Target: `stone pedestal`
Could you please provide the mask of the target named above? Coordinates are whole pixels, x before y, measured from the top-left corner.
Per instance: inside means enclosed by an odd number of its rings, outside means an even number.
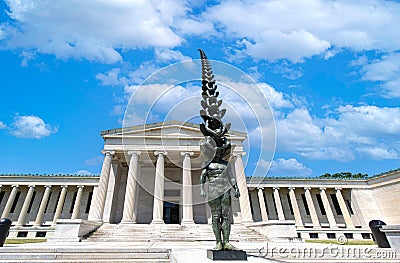
[[[93,221],[89,221],[80,219],[58,219],[55,231],[52,237],[46,240],[50,243],[55,242],[80,242],[85,236],[94,231],[99,227],[100,227],[102,223]]]
[[[239,261],[247,261],[247,255],[245,251],[241,250],[214,250],[208,249],[207,252],[207,258],[213,260],[219,260],[234,261],[232,260]]]
[[[395,250],[400,251],[400,225],[385,225],[381,227],[381,232],[385,233],[389,243],[390,247]]]

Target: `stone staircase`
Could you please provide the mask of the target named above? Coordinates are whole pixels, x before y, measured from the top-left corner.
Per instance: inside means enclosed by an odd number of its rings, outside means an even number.
[[[77,246],[73,247],[53,247],[37,246],[35,247],[4,247],[0,249],[0,262],[4,263],[29,262],[83,262],[87,263],[102,262],[118,263],[127,262],[158,262],[163,263],[170,262],[170,249],[144,248],[122,247],[81,247]]]
[[[127,225],[121,224],[103,224],[100,228],[89,236],[84,242],[146,242],[169,241],[214,241],[215,238],[210,225],[202,224],[197,224],[188,226],[174,225],[170,224],[160,225],[136,224]],[[264,242],[267,238],[253,230],[241,225],[232,225],[231,232],[231,241],[236,242]]]
[[[0,262],[4,263],[29,262],[83,262],[87,263],[102,262],[118,263],[127,262],[170,262],[171,250],[174,248],[185,247],[189,244],[192,249],[194,242],[204,241],[203,245],[210,246],[214,243],[215,239],[210,225],[195,225],[187,226],[164,224],[166,225],[130,224],[132,225],[114,224],[103,224],[99,229],[81,242],[54,243],[52,242],[47,243],[27,244],[18,246],[8,245],[0,249]],[[264,242],[266,238],[262,235],[253,230],[241,225],[232,225],[231,236],[231,242]]]

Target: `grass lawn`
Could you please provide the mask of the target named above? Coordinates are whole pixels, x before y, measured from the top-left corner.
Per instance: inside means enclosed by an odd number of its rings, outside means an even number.
[[[19,238],[17,239],[6,239],[5,244],[19,244],[34,243],[45,242],[46,240],[45,238],[29,239]]]
[[[344,245],[374,245],[374,241],[370,240],[348,240],[346,244]],[[326,240],[310,239],[306,239],[305,242],[311,243],[315,243],[332,244],[340,244],[336,241],[338,240]]]

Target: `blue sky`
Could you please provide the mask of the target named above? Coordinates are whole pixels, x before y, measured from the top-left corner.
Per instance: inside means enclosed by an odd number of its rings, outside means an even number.
[[[104,145],[99,131],[122,126],[125,108],[132,93],[150,74],[172,63],[199,58],[197,48],[204,49],[209,58],[231,64],[249,74],[261,89],[272,108],[276,126],[276,153],[273,161],[263,159],[258,165],[270,167],[269,176],[317,176],[327,172],[332,173],[345,171],[367,173],[371,175],[400,167],[400,3],[396,1],[288,1],[177,1],[170,3],[163,1],[69,1],[31,0],[15,1],[7,0],[0,2],[0,143],[0,173],[100,173],[102,158],[100,151]],[[247,169],[254,165],[255,160],[249,160]],[[262,130],[269,127],[257,127]]]

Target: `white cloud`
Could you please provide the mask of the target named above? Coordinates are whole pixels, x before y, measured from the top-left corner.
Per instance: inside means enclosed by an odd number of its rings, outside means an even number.
[[[373,146],[375,147],[366,147],[356,148],[356,151],[360,153],[361,154],[363,154],[368,158],[376,160],[391,159],[397,159],[399,158],[399,154],[398,150],[393,149],[389,149],[383,145],[383,149],[378,146]]]
[[[296,160],[296,159],[292,158],[286,159],[282,158],[278,158],[277,160],[272,161],[272,164],[268,174],[271,176],[309,176],[312,174],[312,170]]]
[[[217,31],[215,30],[213,25],[212,22],[203,20],[204,21],[201,21],[189,18],[190,19],[184,19],[180,21],[177,25],[178,28],[180,33],[184,35],[197,35],[197,36],[201,35],[205,37],[213,37],[217,35],[218,35]]]
[[[285,58],[295,62],[300,62],[305,58],[317,55],[323,55],[326,59],[336,54],[330,47],[337,51],[342,48],[348,48],[356,51],[367,50],[380,50],[389,51],[398,50],[400,46],[398,35],[400,28],[400,4],[394,1],[367,0],[363,1],[330,1],[316,0],[310,1],[306,0],[296,1],[285,0],[279,1],[239,1],[227,0],[207,9],[202,16],[205,20],[214,22],[214,28],[222,29],[226,37],[242,40],[241,44],[244,45],[244,51],[254,58],[273,60]]]
[[[4,25],[0,24],[0,40],[4,39],[6,37],[6,33],[4,29],[2,28],[3,26]]]
[[[201,88],[193,86],[184,87],[179,85],[174,86],[166,84],[148,84],[150,85],[130,86],[125,90],[131,95],[125,114],[124,126],[141,124],[146,122],[155,122],[167,120],[185,120],[191,117],[199,115],[201,95],[200,94]]]
[[[34,52],[26,51],[22,51],[20,55],[21,58],[22,56],[22,60],[20,65],[23,67],[27,67],[29,62],[30,61],[34,59],[36,55],[36,53]]]
[[[118,50],[154,47],[164,47],[168,48],[178,46],[184,39],[173,32],[174,24],[187,12],[185,2],[143,1],[96,1],[92,0],[82,1],[73,0],[69,1],[34,0],[28,1],[7,0],[10,17],[19,25],[14,28],[7,28],[10,38],[7,42],[9,47],[14,48],[35,49],[41,53],[53,54],[62,59],[75,58],[83,58],[104,63],[113,63],[123,60]]]
[[[379,92],[384,96],[389,97],[400,97],[400,53],[393,53],[383,56],[380,60],[372,61],[368,65],[366,61],[365,61],[361,71],[363,74],[363,80],[373,81],[381,83],[381,88],[383,88],[383,92]]]
[[[156,72],[160,69],[153,61],[144,61],[146,62],[142,63],[139,67],[134,70],[127,73],[130,85],[134,85],[141,84],[147,78]]]
[[[191,58],[182,54],[180,51],[173,50],[166,48],[156,48],[155,52],[156,58],[157,60],[165,62],[176,61],[180,61],[191,60]]]
[[[126,77],[121,76],[120,73],[121,70],[118,68],[114,68],[104,73],[100,73],[96,74],[96,79],[100,81],[100,85],[105,86],[123,86],[127,85],[128,81],[126,78]]]
[[[51,135],[52,134],[57,132],[58,128],[45,123],[40,117],[35,116],[31,115],[32,116],[16,116],[14,121],[11,126],[11,134],[16,137],[23,138],[29,138],[40,139]]]
[[[3,129],[5,129],[7,127],[6,124],[4,124],[1,120],[0,122],[0,130]]]
[[[329,42],[321,39],[311,33],[301,29],[296,31],[284,32],[274,29],[268,29],[260,34],[254,41],[254,43],[245,39],[241,42],[246,46],[246,52],[251,56],[257,59],[262,59],[266,58],[273,61],[279,59],[288,59],[294,62],[302,62],[303,58],[310,57],[314,55],[324,53],[330,46]],[[295,49],[292,43],[296,44]]]
[[[74,173],[72,174],[79,175],[93,175],[93,173],[87,170],[79,170]]]
[[[136,125],[141,125],[147,122],[145,120],[146,115],[139,116],[139,114],[134,113],[136,112],[130,113],[131,112],[126,112],[123,119],[119,120],[119,123],[123,125],[123,127],[135,126]]]
[[[338,107],[332,115],[324,118],[313,116],[305,109],[297,109],[276,120],[277,130],[277,151],[292,152],[311,159],[344,161],[344,162],[362,158],[373,159],[396,159],[400,157],[400,145],[399,141],[400,127],[400,108],[394,108],[370,106],[360,106],[356,107],[349,105]]]
[[[274,68],[274,73],[277,73],[282,75],[282,77],[292,80],[298,79],[299,78],[303,76],[303,71],[300,69],[294,69],[293,66],[291,68],[288,64],[288,63],[285,62],[278,65]]]
[[[8,48],[19,48],[55,55],[59,58],[66,59],[73,58],[78,59],[83,58],[104,63],[114,63],[122,60],[121,51],[133,49],[153,48],[165,50],[164,54],[156,55],[162,60],[181,60],[186,57],[172,49],[179,46],[193,36],[202,39],[231,40],[239,44],[233,49],[240,53],[244,52],[257,59],[286,59],[296,62],[301,62],[306,58],[319,55],[328,60],[344,47],[357,51],[368,50],[399,51],[400,42],[398,36],[400,28],[400,4],[394,1],[367,0],[363,1],[345,1],[303,0],[294,2],[289,0],[273,1],[237,1],[229,0],[220,2],[214,5],[201,4],[205,12],[198,14],[192,10],[199,4],[184,1],[168,2],[160,0],[146,1],[102,1],[88,0],[84,1],[18,0],[6,0],[13,23],[0,25],[0,39],[6,40]]]
[[[84,162],[85,165],[92,166],[96,166],[102,164],[104,158],[105,157],[100,155],[86,160]]]
[[[283,94],[283,92],[276,91],[273,87],[266,83],[257,83],[258,88],[259,87],[266,98],[271,107],[275,109],[288,108],[292,108],[293,104],[290,101],[288,97]]]
[[[362,106],[356,107],[349,105],[345,105],[347,106],[342,106],[337,109],[339,116],[339,122],[334,126],[339,126],[345,129],[351,130],[359,134],[372,137],[379,136],[398,136],[400,133],[400,108],[395,108],[371,106]]]

